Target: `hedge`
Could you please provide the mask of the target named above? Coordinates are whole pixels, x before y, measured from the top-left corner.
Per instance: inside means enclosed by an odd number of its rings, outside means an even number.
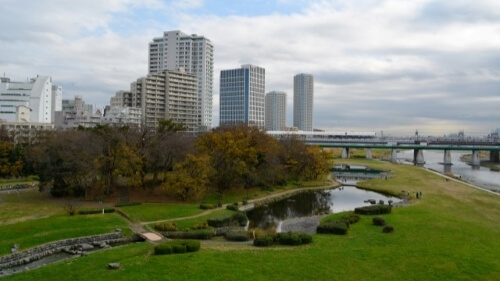
[[[138,205],[142,205],[142,203],[140,202],[119,202],[115,204],[115,207],[122,207],[131,206]]]
[[[373,225],[380,226],[384,226],[386,223],[384,218],[378,217],[374,217],[372,220]]]
[[[207,203],[201,203],[200,205],[200,209],[214,209],[217,207],[213,204]]]
[[[219,218],[212,218],[207,220],[208,225],[214,227],[221,227],[238,225],[241,226],[246,226],[248,219],[245,213],[241,212],[238,212],[231,216]]]
[[[113,208],[89,208],[85,209],[79,209],[77,213],[81,215],[94,214],[102,214],[104,209],[104,213],[111,213],[115,212],[115,209]]]
[[[318,226],[316,230],[317,233],[332,234],[336,234],[343,235],[347,234],[348,229],[348,225],[344,222],[328,222],[318,225]]]
[[[207,240],[212,238],[213,237],[213,233],[212,231],[204,230],[197,230],[195,231],[187,231],[171,232],[167,232],[163,233],[164,236],[168,238],[175,239],[190,239]]]
[[[370,205],[372,206],[367,206],[355,208],[354,212],[357,214],[366,215],[370,215],[387,214],[391,213],[392,209],[393,208],[389,205]]]
[[[200,242],[195,240],[176,240],[172,241],[168,241],[158,245],[154,247],[154,254],[157,255],[164,255],[169,254],[176,253],[197,252],[200,248]]]
[[[312,243],[312,236],[308,234],[303,233],[291,232],[281,233],[255,238],[253,244],[254,246],[265,247],[270,246],[274,244],[289,245],[294,246],[298,245],[302,245]]]
[[[159,222],[161,223],[156,223],[153,228],[159,231],[178,231],[178,228],[175,222]]]
[[[247,232],[243,231],[233,231],[235,232],[230,231],[225,233],[225,238],[229,241],[249,241],[250,239],[250,238]]]
[[[390,233],[394,232],[394,227],[389,225],[387,225],[383,227],[382,232],[385,233]]]

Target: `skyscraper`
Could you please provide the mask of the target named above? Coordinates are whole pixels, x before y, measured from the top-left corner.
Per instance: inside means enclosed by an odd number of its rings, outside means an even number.
[[[204,131],[212,128],[212,111],[213,79],[213,46],[210,40],[203,36],[199,36],[195,34],[189,35],[177,30],[164,32],[163,37],[154,38],[153,42],[149,43],[149,73],[160,72],[164,70],[176,70],[182,68],[189,74],[197,76],[198,81],[198,85],[197,89],[198,101],[197,115],[200,131]]]
[[[264,128],[265,79],[265,69],[254,65],[247,64],[238,69],[222,70],[220,77],[220,126],[242,123],[260,128]]]
[[[314,84],[313,76],[309,74],[299,74],[294,76],[294,92],[293,109],[294,107],[293,116],[293,126],[303,131],[313,131],[313,106]]]
[[[274,131],[285,130],[286,124],[286,100],[287,96],[285,92],[273,91],[267,93],[265,99],[265,129],[268,131]]]

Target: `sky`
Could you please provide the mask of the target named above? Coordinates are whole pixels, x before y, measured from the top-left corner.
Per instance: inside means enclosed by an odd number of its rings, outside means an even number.
[[[464,131],[466,136],[483,136],[500,127],[500,1],[494,0],[316,0],[141,0],[84,0],[0,0],[2,15],[0,19],[0,73],[14,81],[23,81],[37,75],[50,75],[54,83],[63,87],[63,99],[70,99],[80,94],[86,102],[102,109],[119,90],[129,90],[131,82],[148,73],[148,44],[155,37],[161,37],[164,31],[175,30],[206,36],[214,44],[214,127],[219,124],[219,78],[221,70],[238,68],[243,64],[254,64],[266,68],[266,91],[285,91],[287,95],[287,125],[292,126],[293,94],[293,76],[300,73],[311,73],[315,78],[313,124],[315,128],[333,131],[375,131],[378,135],[412,136],[417,129],[421,136],[440,136]]]

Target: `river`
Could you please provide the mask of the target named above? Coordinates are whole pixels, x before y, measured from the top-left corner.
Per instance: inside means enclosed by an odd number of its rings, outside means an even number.
[[[424,158],[425,162],[424,167],[443,173],[451,173],[459,177],[463,180],[469,183],[485,189],[500,192],[500,172],[493,171],[485,167],[473,167],[466,163],[460,161],[460,157],[465,154],[469,154],[472,152],[458,151],[451,151],[452,165],[443,165],[444,155],[444,151],[424,150]],[[398,152],[398,159],[407,163],[412,162],[413,156],[413,150]]]

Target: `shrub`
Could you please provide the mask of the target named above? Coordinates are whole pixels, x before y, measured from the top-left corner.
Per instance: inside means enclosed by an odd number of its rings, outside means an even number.
[[[207,220],[208,225],[214,227],[221,227],[237,225],[242,226],[246,226],[248,219],[245,213],[241,212],[237,212],[239,213],[236,213],[232,216],[220,218],[212,218]]]
[[[104,213],[111,213],[115,212],[115,209],[113,208],[89,208],[87,209],[82,209],[78,210],[78,214],[82,215],[93,214],[102,214],[104,209]]]
[[[217,207],[213,204],[207,203],[201,203],[200,205],[200,209],[213,209]]]
[[[178,228],[175,222],[159,222],[161,223],[156,223],[154,226],[155,229],[159,231],[178,231]]]
[[[386,223],[384,218],[378,217],[374,217],[372,220],[373,225],[380,226],[384,226]]]
[[[394,232],[394,227],[392,226],[387,225],[383,227],[382,232],[385,233],[390,233]]]
[[[248,201],[247,200],[243,200],[242,203],[242,205],[247,205],[248,203]]]
[[[350,213],[352,214],[347,214],[342,217],[342,219],[348,222],[350,223],[348,224],[353,224],[359,221],[360,220],[360,216],[358,214]]]
[[[140,205],[143,203],[139,202],[119,202],[115,204],[115,207],[124,207],[129,206]]]
[[[164,243],[162,244],[160,244],[154,247],[154,254],[157,255],[163,255],[170,254],[173,252],[172,247],[170,244]]]
[[[206,230],[198,230],[196,231],[173,232],[167,232],[163,233],[164,236],[168,238],[175,239],[190,239],[207,240],[212,238],[213,236],[213,232]]]
[[[312,242],[312,236],[307,234],[300,233],[294,232],[290,232],[286,233],[280,233],[276,235],[277,237],[277,241],[279,244],[286,245],[298,245],[307,244]]]
[[[167,254],[178,253],[195,252],[199,250],[200,248],[200,243],[199,241],[191,240],[173,240],[175,241],[171,241],[165,242],[154,247],[154,254],[157,255],[163,255]]]
[[[356,214],[366,215],[370,215],[387,214],[391,213],[392,207],[389,205],[370,205],[372,206],[367,206],[355,208],[355,210],[354,210]]]
[[[185,253],[187,252],[186,245],[182,244],[180,244],[174,243],[172,246],[173,253]]]
[[[238,211],[238,207],[237,203],[229,205],[228,206],[227,204],[226,209],[234,211]]]
[[[237,222],[239,226],[246,226],[247,222],[248,222],[248,218],[244,212],[238,212],[233,216],[233,220]]]
[[[197,224],[192,227],[193,230],[198,230],[207,229],[209,228],[209,224],[208,226],[207,222],[204,222]]]
[[[347,224],[343,222],[329,222],[321,224],[316,228],[317,233],[336,234],[343,235],[347,234],[348,228]]]
[[[272,245],[274,241],[272,236],[265,236],[261,237],[258,237],[254,239],[253,245],[255,246],[262,247],[266,247]]]
[[[225,238],[229,241],[249,241],[250,239],[250,238],[247,232],[241,231],[237,231],[231,232],[231,231],[225,233]]]

